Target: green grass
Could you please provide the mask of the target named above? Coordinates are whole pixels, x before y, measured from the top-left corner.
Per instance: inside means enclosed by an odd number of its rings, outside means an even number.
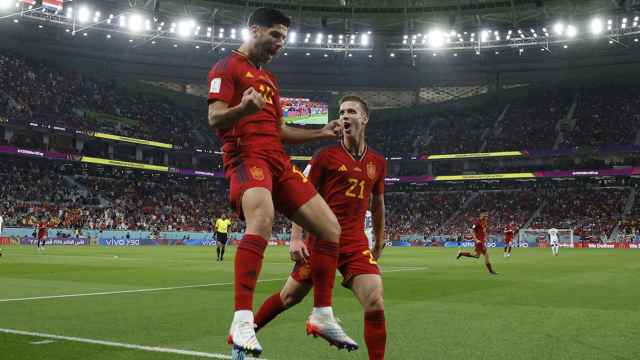
[[[490,277],[479,260],[467,259],[455,260],[455,249],[387,248],[381,263],[384,269],[395,270],[384,275],[386,313],[388,324],[388,359],[640,359],[640,253],[633,250],[561,250],[560,257],[552,257],[548,249],[518,249],[510,259],[502,258],[500,250],[493,250],[494,265],[500,276]],[[228,354],[229,350],[225,340],[232,314],[232,285],[221,285],[162,291],[8,302],[0,302],[0,328],[152,346]],[[114,248],[94,247],[50,247],[39,253],[34,248],[8,247],[0,261],[0,299],[232,282],[234,249],[229,249],[225,263],[216,263],[214,248],[167,247]],[[312,305],[309,299],[283,315],[258,334],[269,360],[295,359],[316,360],[339,359],[367,359],[365,348],[353,353],[338,352],[320,340],[304,336],[304,322]],[[187,355],[165,354],[59,340],[48,344],[30,344],[43,338],[0,333],[0,359],[190,359]],[[361,309],[352,295],[343,288],[336,288],[334,307],[348,333],[363,345]],[[268,248],[261,279],[284,279],[291,269],[286,248]],[[280,288],[282,280],[258,284],[255,306]],[[395,271],[408,267],[427,267],[416,271]]]
[[[313,115],[296,117],[286,118],[285,119],[287,123],[304,125],[319,124],[327,124],[328,120],[328,114],[317,114]]]

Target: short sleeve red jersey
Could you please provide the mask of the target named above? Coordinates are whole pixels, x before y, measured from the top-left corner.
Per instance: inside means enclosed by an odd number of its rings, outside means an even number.
[[[253,150],[262,150],[266,149],[283,150],[279,129],[282,116],[279,91],[275,77],[271,72],[255,65],[243,54],[234,50],[230,56],[217,62],[212,68],[208,75],[209,93],[207,102],[222,101],[233,107],[240,104],[244,91],[252,87],[262,95],[265,101],[265,106],[261,111],[243,118],[231,127],[226,129],[218,129],[217,134],[224,142],[223,151],[233,151],[239,145],[244,145]]]
[[[515,232],[514,228],[510,226],[506,226],[504,229],[504,233],[505,241],[508,242],[512,241],[514,237],[514,232]]]
[[[45,235],[47,231],[47,223],[45,222],[41,222],[37,224],[38,236],[41,237]]]
[[[345,253],[368,249],[368,240],[364,231],[365,216],[369,206],[371,195],[384,195],[384,181],[387,170],[385,158],[370,149],[366,149],[361,159],[356,159],[340,144],[323,149],[312,158],[308,178],[316,187],[319,193],[325,200],[335,214],[341,226],[340,252]]]
[[[485,242],[487,233],[486,234],[487,227],[486,225],[482,223],[483,222],[479,220],[474,224],[473,229],[473,231],[476,239],[480,242]]]

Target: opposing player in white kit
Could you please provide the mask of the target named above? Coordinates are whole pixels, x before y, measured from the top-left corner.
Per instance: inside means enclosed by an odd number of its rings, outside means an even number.
[[[558,230],[554,228],[550,228],[548,232],[549,233],[550,245],[551,246],[553,255],[556,256],[558,255],[559,247]]]
[[[372,216],[372,212],[369,210],[367,210],[365,216],[365,233],[368,239],[369,245],[369,249],[373,250],[374,242],[373,221]]]

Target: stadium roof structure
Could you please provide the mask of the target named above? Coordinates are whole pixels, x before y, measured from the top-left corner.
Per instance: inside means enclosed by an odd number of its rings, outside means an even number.
[[[638,7],[637,2],[630,0],[328,0],[322,1],[310,0],[192,0],[187,2],[176,0],[160,0],[160,11],[168,16],[187,11],[196,18],[205,19],[224,19],[232,25],[243,23],[252,9],[261,6],[273,7],[282,10],[292,17],[294,26],[319,31],[369,31],[386,34],[420,32],[429,27],[438,26],[450,28],[496,26],[525,26],[553,21],[558,18],[570,19],[617,12],[629,12]],[[129,0],[117,2],[129,4]]]

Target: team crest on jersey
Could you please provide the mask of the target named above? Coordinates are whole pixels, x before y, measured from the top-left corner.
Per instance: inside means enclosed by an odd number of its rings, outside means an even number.
[[[348,170],[347,168],[343,163],[338,169],[339,172],[347,172]]]
[[[376,166],[374,163],[370,162],[367,165],[367,173],[368,177],[372,180],[375,179],[376,175]]]
[[[264,173],[262,169],[258,167],[254,166],[250,168],[250,172],[252,176],[255,180],[260,181],[264,180]]]

